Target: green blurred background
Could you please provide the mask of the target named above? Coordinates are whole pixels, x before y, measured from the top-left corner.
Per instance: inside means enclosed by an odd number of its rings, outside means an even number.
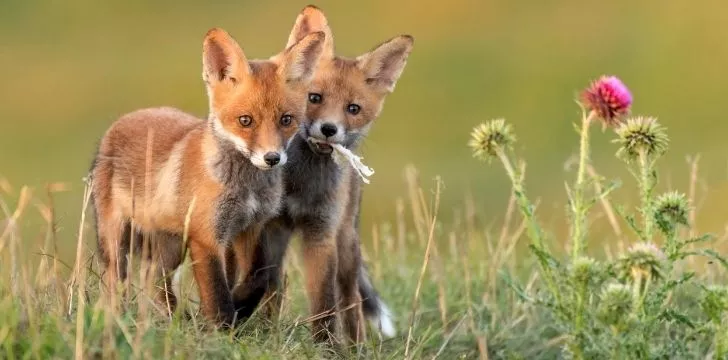
[[[530,194],[541,199],[540,216],[559,235],[564,235],[564,180],[574,176],[563,168],[565,162],[577,149],[577,136],[572,125],[581,116],[574,100],[581,89],[602,73],[621,76],[635,96],[634,114],[656,115],[668,128],[672,144],[663,165],[661,188],[687,189],[689,175],[685,155],[701,153],[701,182],[698,188],[701,211],[697,226],[704,230],[722,233],[726,217],[728,159],[725,142],[728,83],[728,4],[723,1],[577,1],[373,0],[353,2],[333,1],[315,2],[326,12],[335,35],[338,54],[354,56],[393,36],[406,32],[417,40],[405,72],[362,150],[366,163],[377,170],[366,190],[363,234],[368,240],[372,223],[392,222],[395,214],[395,199],[404,195],[403,169],[408,162],[417,166],[426,189],[438,173],[446,185],[441,213],[445,222],[463,211],[464,198],[470,196],[481,213],[477,221],[497,226],[508,197],[508,184],[500,166],[489,167],[472,159],[466,144],[471,128],[481,121],[502,116],[514,124],[519,140],[517,149],[528,160],[527,183]],[[224,27],[238,40],[250,58],[267,57],[283,48],[296,15],[310,1],[196,1],[0,0],[0,177],[5,177],[14,187],[14,195],[1,195],[12,206],[22,183],[36,187],[36,203],[44,200],[40,185],[57,181],[70,183],[71,191],[57,195],[62,256],[72,257],[83,190],[82,177],[86,175],[97,142],[111,122],[123,113],[148,106],[171,105],[204,117],[208,106],[201,78],[201,41],[210,27]],[[618,198],[634,204],[632,182],[624,168],[614,157],[613,134],[593,128],[593,161],[603,175],[624,179]],[[32,207],[24,225],[29,245],[42,231],[40,218]]]

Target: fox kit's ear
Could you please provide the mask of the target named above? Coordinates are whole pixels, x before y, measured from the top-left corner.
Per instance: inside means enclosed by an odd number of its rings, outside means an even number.
[[[286,48],[289,48],[311,33],[320,31],[324,32],[325,36],[322,55],[325,57],[333,57],[334,53],[333,38],[332,33],[327,20],[324,14],[320,9],[313,5],[309,5],[304,8],[298,16],[289,37]]]
[[[408,35],[403,35],[394,38],[380,45],[373,50],[357,58],[357,65],[364,73],[367,78],[367,82],[382,89],[387,92],[392,92],[396,83],[402,72],[406,64],[407,58],[412,49],[414,41],[413,37]]]
[[[242,50],[238,44],[228,33],[221,29],[217,28],[213,28],[207,33],[203,43],[203,79],[209,86],[213,86],[220,82],[229,81],[234,84],[242,80],[250,74],[250,68],[246,58]]]
[[[300,81],[307,82],[312,77],[317,66],[322,53],[325,36],[324,32],[315,32],[306,36],[292,46],[286,49],[282,55],[279,71],[280,75],[287,81]]]

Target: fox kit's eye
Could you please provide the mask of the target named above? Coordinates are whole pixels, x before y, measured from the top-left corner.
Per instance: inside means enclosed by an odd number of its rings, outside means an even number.
[[[349,104],[347,107],[347,112],[353,115],[357,115],[360,112],[361,108],[359,105],[355,104]]]
[[[308,98],[310,103],[317,104],[321,103],[323,99],[322,95],[318,93],[309,93]]]
[[[280,124],[284,126],[288,126],[291,125],[293,118],[291,115],[285,114],[287,115],[283,115],[280,120]]]
[[[247,115],[243,115],[238,118],[239,122],[243,127],[247,127],[251,126],[252,122],[252,117],[251,117]]]

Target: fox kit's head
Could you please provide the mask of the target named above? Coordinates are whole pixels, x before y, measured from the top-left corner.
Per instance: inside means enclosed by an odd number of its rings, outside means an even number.
[[[207,33],[203,46],[203,78],[206,84],[210,105],[210,123],[213,133],[222,141],[231,144],[257,167],[261,169],[268,169],[285,164],[287,160],[286,149],[305,116],[308,87],[322,52],[325,36],[324,32],[312,32],[303,36],[281,53],[268,60],[248,61],[237,42],[225,30],[214,28]]]
[[[367,133],[372,122],[380,113],[385,98],[393,89],[405,66],[407,58],[413,46],[413,38],[407,35],[399,36],[381,44],[369,52],[352,59],[335,56],[332,34],[323,12],[314,6],[308,6],[299,14],[288,41],[287,48],[291,47],[314,32],[321,31],[325,33],[323,52],[319,66],[309,87],[306,117],[302,121],[300,129],[301,135],[306,139],[316,139],[308,142],[314,151],[321,153],[330,153],[333,149],[325,143],[338,143],[350,148]]]

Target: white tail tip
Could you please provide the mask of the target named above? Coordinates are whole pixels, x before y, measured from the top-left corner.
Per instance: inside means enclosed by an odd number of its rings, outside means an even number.
[[[380,308],[380,312],[379,316],[371,319],[372,326],[380,330],[384,338],[393,338],[396,334],[396,329],[393,322],[393,317],[391,312],[387,306],[382,302],[380,300],[379,304]]]
[[[176,269],[174,274],[172,278],[172,290],[173,294],[178,298],[176,299],[181,299],[181,278],[182,272],[180,268]]]

